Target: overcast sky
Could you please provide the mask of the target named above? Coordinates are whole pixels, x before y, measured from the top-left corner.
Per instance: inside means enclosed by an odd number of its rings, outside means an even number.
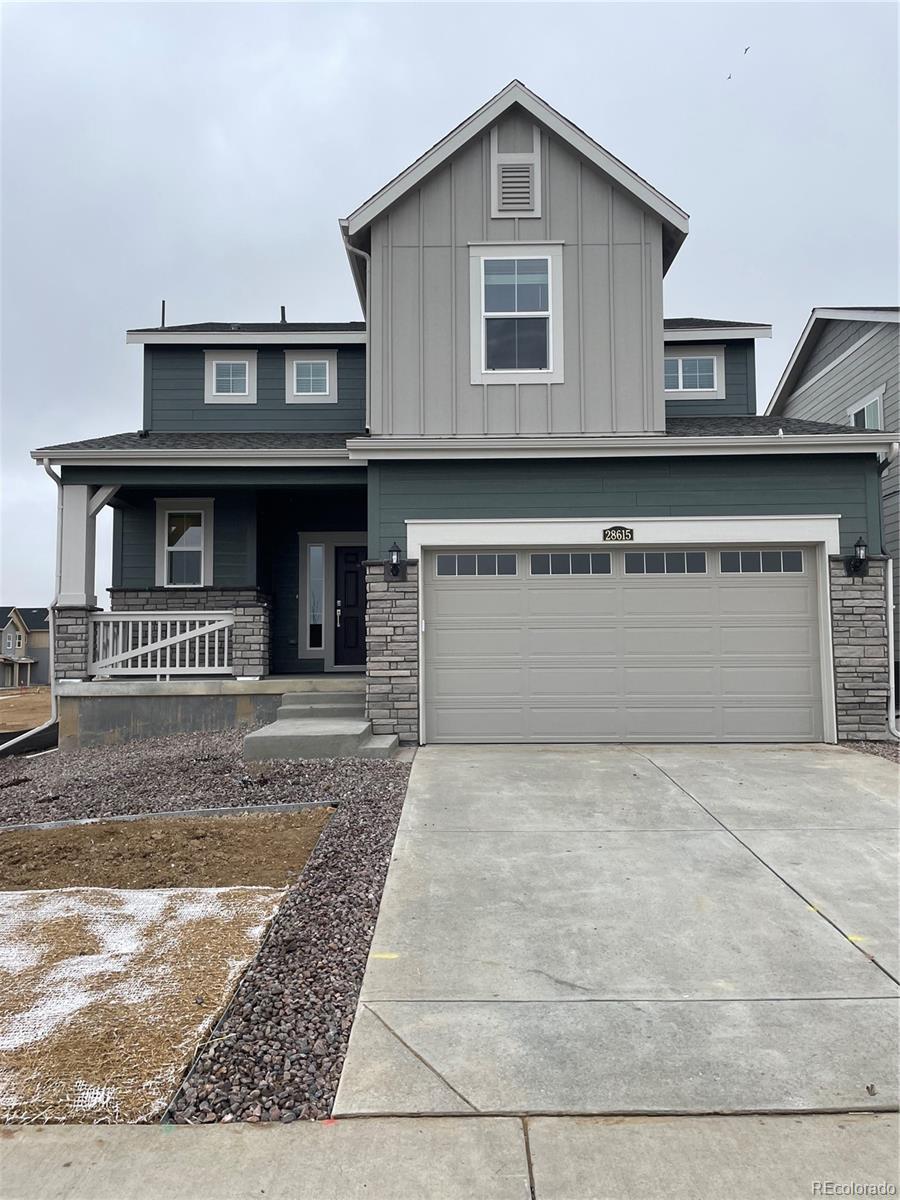
[[[691,214],[691,233],[665,280],[665,313],[772,322],[775,338],[759,344],[759,403],[764,407],[813,305],[897,304],[897,10],[893,4],[190,4],[5,4],[2,14],[2,546],[0,602],[37,606],[52,599],[56,489],[27,456],[33,446],[139,428],[141,417],[140,348],[124,346],[126,327],[157,324],[162,296],[170,322],[276,319],[283,303],[291,320],[360,318],[336,222],[516,76]],[[107,517],[101,527],[97,581],[102,604],[109,578]]]

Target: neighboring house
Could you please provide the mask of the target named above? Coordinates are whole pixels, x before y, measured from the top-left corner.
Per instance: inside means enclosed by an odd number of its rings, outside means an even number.
[[[12,606],[0,606],[0,688],[45,685],[49,684],[49,627],[48,610],[44,608],[24,608]]]
[[[858,429],[883,430],[900,436],[900,339],[897,334],[900,311],[897,307],[814,308],[768,407],[767,414],[850,425]],[[893,558],[895,599],[900,568],[900,462],[896,453],[882,471],[883,550]],[[900,676],[900,606],[895,606],[894,673]]]
[[[363,672],[374,732],[420,741],[811,741],[884,735],[888,677],[881,558],[864,577],[846,574],[856,541],[880,548],[879,462],[890,446],[884,433],[837,424],[756,415],[754,340],[771,335],[767,324],[713,319],[663,320],[663,279],[689,231],[685,212],[518,82],[512,83],[340,223],[365,323],[207,323],[131,330],[127,339],[144,351],[144,429],[35,450],[34,459],[61,471],[63,517],[56,624],[63,744],[260,719],[295,677],[316,673],[322,687],[349,688]],[[105,503],[114,508],[112,613],[94,612],[94,517]],[[742,236],[765,238],[764,224]]]

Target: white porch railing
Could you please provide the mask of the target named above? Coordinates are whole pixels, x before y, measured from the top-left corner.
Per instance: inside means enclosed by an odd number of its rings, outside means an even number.
[[[232,630],[235,615],[230,612],[179,613],[175,612],[114,612],[91,615],[89,672],[92,676],[149,675],[162,679],[182,675],[232,674]]]

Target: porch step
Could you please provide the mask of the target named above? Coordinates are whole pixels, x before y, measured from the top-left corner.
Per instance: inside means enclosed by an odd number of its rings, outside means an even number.
[[[244,758],[250,760],[282,759],[294,761],[307,758],[368,757],[388,758],[392,756],[398,745],[397,736],[372,736],[371,722],[360,717],[321,717],[311,718],[280,718],[273,723],[247,735],[244,740]]]
[[[365,709],[365,690],[359,687],[357,690],[337,692],[329,690],[311,690],[285,693],[277,713],[277,719],[334,718],[363,718]]]

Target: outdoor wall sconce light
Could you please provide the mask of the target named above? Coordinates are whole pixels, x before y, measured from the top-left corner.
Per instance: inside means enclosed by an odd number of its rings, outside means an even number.
[[[861,536],[854,545],[854,556],[846,560],[846,574],[849,576],[856,576],[863,577],[868,575],[868,549],[867,544]]]
[[[402,552],[398,544],[395,541],[390,548],[389,553],[389,557],[385,572],[385,578],[387,582],[396,581],[407,581],[406,568],[401,559]]]

